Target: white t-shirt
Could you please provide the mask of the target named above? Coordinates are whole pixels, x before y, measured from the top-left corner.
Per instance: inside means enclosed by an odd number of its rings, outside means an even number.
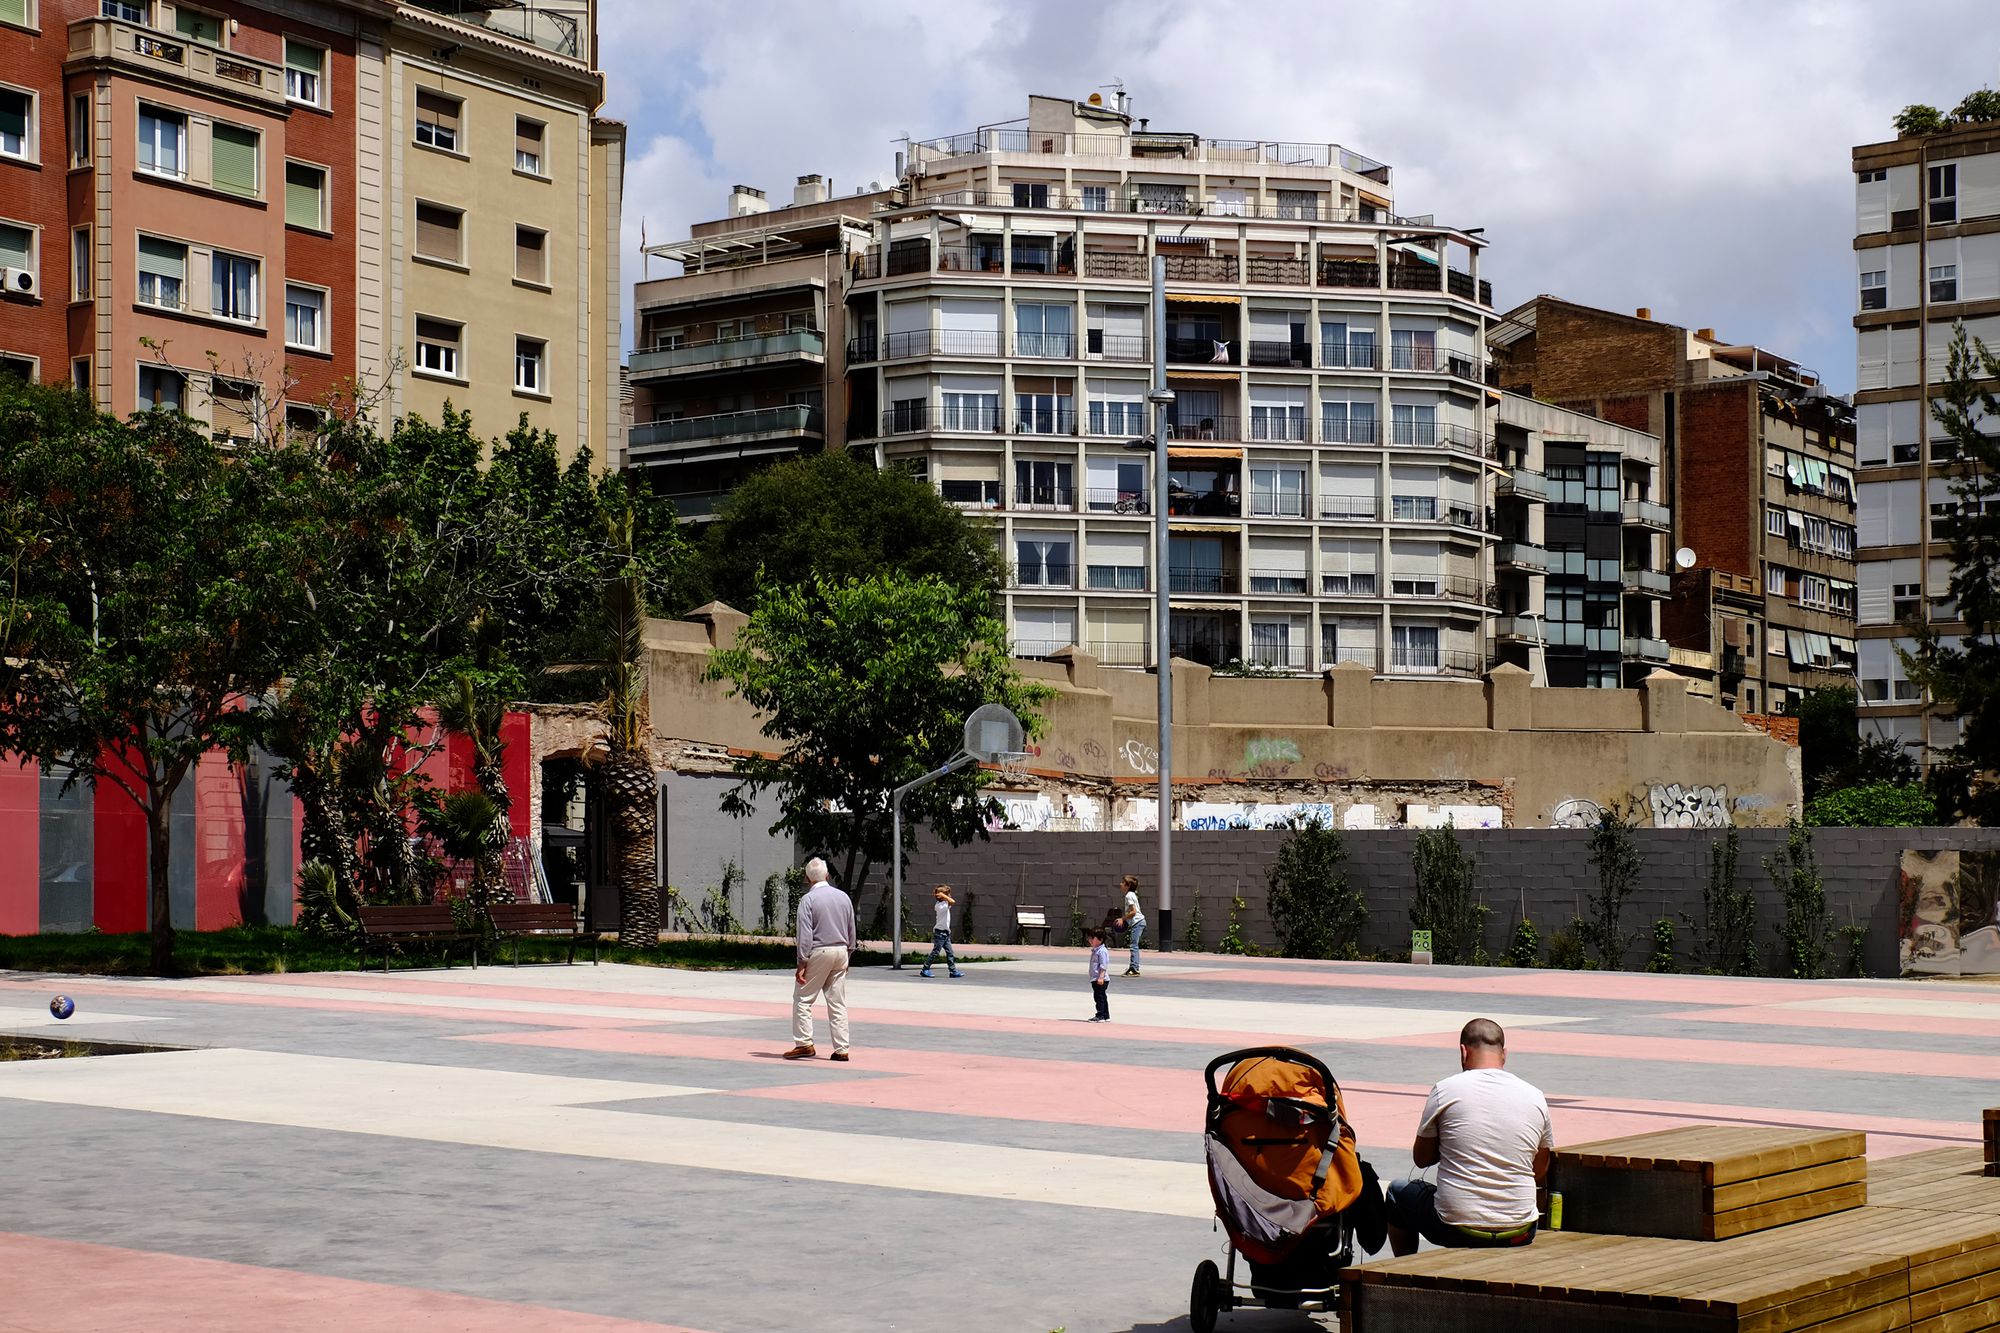
[[[1548,1105],[1541,1091],[1502,1068],[1465,1070],[1435,1084],[1427,1098],[1417,1137],[1436,1137],[1439,1144],[1436,1207],[1439,1218],[1447,1223],[1495,1230],[1518,1226],[1538,1217],[1533,1161],[1539,1148],[1554,1148]]]
[[[1125,895],[1125,912],[1127,919],[1137,920],[1143,917],[1136,892],[1128,890]]]
[[[943,899],[935,900],[935,919],[934,926],[936,930],[949,932],[951,925],[951,904]]]

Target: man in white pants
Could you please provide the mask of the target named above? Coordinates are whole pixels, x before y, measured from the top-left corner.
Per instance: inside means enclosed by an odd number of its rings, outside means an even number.
[[[831,884],[825,861],[816,857],[807,862],[804,872],[809,888],[798,904],[796,923],[797,963],[793,1001],[794,1048],[785,1054],[786,1059],[807,1059],[815,1056],[812,1010],[813,1001],[824,993],[834,1048],[830,1059],[844,1063],[851,1058],[844,985],[852,951],[858,948],[855,914],[849,896]]]

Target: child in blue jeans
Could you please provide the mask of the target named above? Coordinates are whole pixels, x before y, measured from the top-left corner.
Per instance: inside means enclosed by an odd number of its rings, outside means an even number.
[[[1087,933],[1086,939],[1091,945],[1088,967],[1095,1007],[1095,1014],[1089,1021],[1109,1021],[1108,996],[1109,974],[1109,956],[1104,933],[1100,928]]]
[[[932,950],[919,976],[928,978],[934,975],[932,970],[941,952],[948,963],[950,978],[961,978],[963,974],[958,967],[951,942],[951,909],[956,904],[949,885],[940,885],[934,891],[935,914]]]

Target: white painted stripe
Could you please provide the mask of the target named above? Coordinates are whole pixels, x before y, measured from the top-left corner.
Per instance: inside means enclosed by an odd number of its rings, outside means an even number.
[[[86,1060],[27,1062],[0,1070],[0,1098],[138,1111],[750,1174],[763,1176],[1192,1218],[1211,1213],[1203,1169],[1195,1163],[1167,1162],[631,1113],[592,1107],[587,1103],[691,1095],[711,1089],[229,1049]]]
[[[76,1014],[70,1020],[59,1020],[44,1007],[36,1008],[0,1007],[0,1031],[17,1031],[25,1029],[92,1027],[101,1024],[157,1021],[163,1016],[96,1012],[88,1000],[79,1002]]]
[[[1863,1015],[1867,1014],[1962,1019],[1991,1022],[2000,1031],[2000,1005],[1972,1001],[1936,999],[1905,994],[1897,996],[1846,996],[1783,1002],[1764,1007],[1783,1009]]]

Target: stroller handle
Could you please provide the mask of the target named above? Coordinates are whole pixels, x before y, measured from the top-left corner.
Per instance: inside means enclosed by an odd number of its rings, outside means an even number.
[[[1328,1067],[1316,1057],[1295,1048],[1280,1046],[1260,1046],[1233,1051],[1214,1058],[1207,1065],[1204,1075],[1211,1100],[1221,1097],[1215,1077],[1218,1070],[1246,1059],[1257,1057],[1271,1057],[1307,1066],[1319,1074],[1330,1088],[1337,1090],[1337,1082]]]

